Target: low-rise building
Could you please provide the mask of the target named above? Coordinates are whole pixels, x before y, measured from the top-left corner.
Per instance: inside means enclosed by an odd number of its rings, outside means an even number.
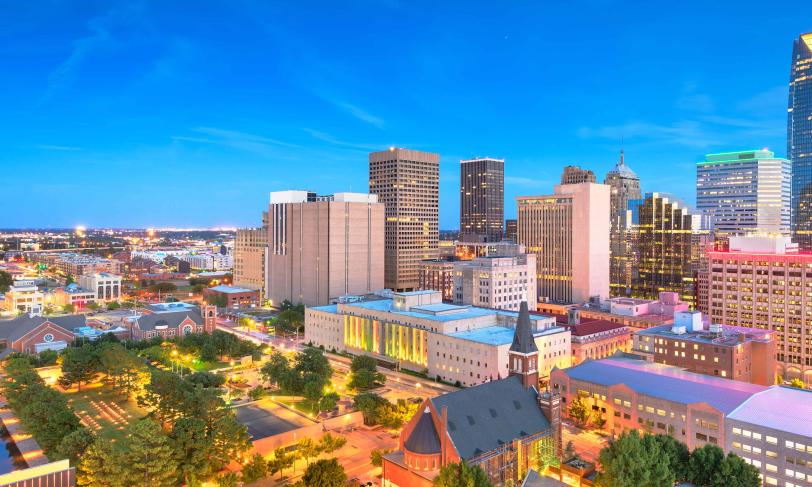
[[[46,296],[46,302],[55,306],[59,306],[72,305],[76,311],[80,311],[84,310],[88,304],[96,301],[96,295],[94,291],[79,287],[75,282],[68,285],[54,290]]]
[[[420,261],[420,271],[418,277],[418,285],[421,290],[435,290],[441,292],[444,300],[449,301],[454,301],[454,275],[455,263],[459,260],[455,257],[450,257],[443,259],[431,259]]]
[[[227,270],[233,268],[233,256],[216,253],[197,253],[195,254],[185,254],[178,257],[181,260],[189,263],[192,269],[205,270]]]
[[[217,307],[205,305],[200,307],[186,303],[161,303],[147,306],[142,314],[126,318],[130,328],[132,339],[136,340],[149,339],[157,336],[168,338],[183,336],[193,333],[211,333],[216,329]]]
[[[538,303],[537,308],[539,312],[559,315],[568,313],[570,309],[579,309],[581,319],[598,319],[623,324],[632,328],[646,328],[673,323],[675,312],[689,310],[689,304],[681,300],[678,293],[672,292],[661,292],[656,300],[628,298],[623,297],[611,298],[599,303],[564,305],[552,303]]]
[[[84,315],[73,315],[50,317],[45,317],[35,313],[28,313],[13,319],[0,321],[0,348],[25,353],[38,353],[45,350],[61,350],[67,347],[73,340],[75,336],[74,329],[84,326],[86,322]]]
[[[384,456],[381,484],[385,487],[409,486],[414,487],[430,487],[442,467],[450,463],[464,461],[468,464],[479,466],[494,485],[519,485],[529,470],[542,468],[559,456],[561,437],[559,397],[551,394],[538,392],[539,374],[536,366],[540,358],[533,335],[533,325],[525,303],[519,313],[508,353],[510,358],[509,377],[453,392],[425,400],[412,418],[404,427],[400,437],[398,450]]]
[[[5,294],[2,302],[6,311],[19,312],[29,312],[33,311],[37,312],[42,310],[44,305],[44,293],[40,291],[34,279],[16,279]]]
[[[213,287],[205,289],[203,292],[204,297],[210,302],[219,301],[218,305],[229,308],[254,307],[259,306],[261,302],[261,297],[259,289],[250,289],[238,286],[218,285]]]
[[[94,296],[97,301],[118,301],[121,297],[122,277],[111,273],[102,272],[90,274],[80,276],[78,282],[81,287],[94,292]]]
[[[508,372],[507,354],[518,314],[514,312],[443,303],[441,293],[433,291],[395,292],[391,299],[382,299],[354,302],[348,300],[333,305],[307,308],[305,314],[305,340],[329,349],[357,354],[367,354],[411,370],[427,372],[431,376],[445,381],[469,386],[505,377]],[[536,345],[540,351],[538,369],[544,378],[554,366],[567,367],[571,364],[571,347],[569,331],[556,325],[554,317],[534,315],[531,319]]]
[[[704,321],[701,311],[676,313],[674,324],[637,331],[634,335],[632,351],[654,362],[681,367],[693,372],[763,385],[771,385],[775,383],[777,364],[775,358],[775,344],[771,331],[715,324]]]
[[[518,311],[521,302],[535,304],[537,296],[536,291],[536,254],[518,254],[513,256],[503,256],[479,257],[470,261],[460,262],[454,265],[454,292],[453,301],[457,304],[468,304],[482,307]]]
[[[46,264],[50,268],[59,270],[66,275],[78,276],[95,273],[104,272],[119,274],[122,272],[123,264],[119,260],[100,257],[93,255],[68,252],[50,253],[52,252],[33,252],[26,254],[26,257],[35,262]]]
[[[573,366],[585,360],[605,358],[614,355],[617,351],[626,352],[631,349],[631,331],[627,325],[606,320],[587,318],[581,318],[579,309],[570,309],[568,316],[556,315],[559,325],[569,329],[571,336]]]

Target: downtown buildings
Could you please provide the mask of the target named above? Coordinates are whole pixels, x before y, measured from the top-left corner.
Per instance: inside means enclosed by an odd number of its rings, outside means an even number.
[[[803,34],[795,40],[792,55],[789,85],[787,155],[792,165],[792,233],[794,240],[802,250],[812,250],[812,48],[812,32]]]
[[[611,221],[610,236],[610,287],[612,296],[626,296],[630,291],[635,274],[636,262],[636,235],[632,228],[632,209],[629,202],[641,200],[640,179],[625,163],[623,150],[621,150],[619,161],[612,170],[607,173],[604,183],[610,187],[610,217]]]
[[[710,218],[713,232],[716,238],[734,235],[757,234],[788,235],[790,230],[791,169],[789,160],[774,157],[774,153],[767,150],[757,150],[707,154],[705,160],[697,163],[696,177],[697,209]]]
[[[385,209],[384,286],[395,291],[406,291],[418,289],[420,261],[436,258],[439,238],[439,155],[395,147],[383,151],[369,153],[369,192],[376,196]]]
[[[536,254],[538,292],[540,301],[567,303],[580,303],[595,299],[604,300],[609,294],[610,186],[590,183],[556,185],[552,195],[518,197],[518,225],[517,240],[528,252]]]
[[[504,235],[504,160],[489,158],[477,158],[460,162],[460,240],[468,241],[499,242]]]
[[[233,283],[237,285],[259,290],[262,297],[266,295],[265,283],[268,252],[268,238],[267,213],[264,213],[264,227],[237,229],[235,241]]]
[[[772,333],[776,348],[777,374],[785,380],[799,378],[807,384],[812,384],[812,253],[797,251],[797,245],[790,242],[788,237],[735,237],[730,239],[730,249],[725,251],[713,250],[709,252],[709,283],[708,312],[713,321],[732,325],[762,329]]]
[[[454,263],[454,287],[453,300],[455,304],[470,304],[476,306],[496,309],[518,311],[522,302],[535,303],[537,298],[536,281],[536,254],[520,254],[513,256],[503,256],[481,257],[468,261]]]

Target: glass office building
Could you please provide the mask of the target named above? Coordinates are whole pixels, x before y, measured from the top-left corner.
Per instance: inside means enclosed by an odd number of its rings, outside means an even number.
[[[801,35],[794,43],[789,84],[788,126],[788,146],[787,153],[792,165],[792,228],[793,238],[803,250],[812,250],[812,32]]]

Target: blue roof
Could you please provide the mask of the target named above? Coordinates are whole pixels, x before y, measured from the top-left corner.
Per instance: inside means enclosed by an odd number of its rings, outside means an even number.
[[[451,337],[467,340],[490,345],[504,345],[511,344],[513,340],[515,331],[514,328],[503,326],[494,325],[486,327],[459,332],[448,333],[447,335]],[[537,337],[554,332],[562,332],[566,330],[562,327],[554,327],[549,329],[540,331],[534,331],[532,336]]]
[[[316,306],[310,308],[310,309],[318,311],[328,312],[333,313],[337,313],[337,304],[330,304],[332,305]]]
[[[211,288],[209,290],[224,293],[237,293],[254,292],[254,290],[235,286],[222,285],[218,285]]]
[[[812,415],[812,391],[776,385],[751,397],[727,416],[728,418],[777,430],[808,437],[812,436],[812,423],[809,419]]]
[[[731,412],[754,394],[768,389],[764,386],[689,372],[676,367],[630,359],[611,358],[600,360],[590,360],[573,367],[563,370],[570,378],[607,386],[624,384],[638,393],[679,403],[686,404],[705,402],[726,414]]]

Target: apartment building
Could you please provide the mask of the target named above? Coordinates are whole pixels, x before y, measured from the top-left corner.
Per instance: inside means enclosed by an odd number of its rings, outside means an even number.
[[[327,349],[359,354],[367,354],[407,369],[427,372],[429,376],[453,383],[459,381],[461,385],[469,386],[506,377],[508,372],[508,351],[512,342],[518,314],[514,312],[443,303],[441,293],[429,290],[395,293],[391,298],[354,302],[347,302],[305,309],[305,340]],[[531,319],[533,334],[539,353],[538,369],[541,376],[546,377],[554,367],[568,367],[570,363],[571,344],[569,331],[556,325],[554,317],[535,315]]]
[[[788,237],[730,237],[728,251],[709,251],[709,285],[708,310],[712,321],[731,325],[755,328],[771,332],[775,344],[779,375],[785,380],[799,378],[807,384],[812,384],[812,253],[799,252],[796,244],[792,243]]]
[[[693,372],[763,385],[771,385],[775,383],[776,364],[775,357],[775,344],[769,331],[750,328],[736,327],[705,322],[701,312],[677,312],[672,326],[660,326],[634,332],[632,351],[654,362],[680,367]]]
[[[513,257],[482,257],[467,261],[459,262],[454,265],[454,291],[453,300],[455,304],[468,304],[482,307],[518,311],[522,301],[534,305],[537,296],[536,285],[536,254],[521,254]]]
[[[268,253],[268,229],[265,225],[261,227],[238,229],[236,233],[234,257],[234,268],[233,281],[235,285],[259,290],[262,297],[266,295],[265,283]]]

